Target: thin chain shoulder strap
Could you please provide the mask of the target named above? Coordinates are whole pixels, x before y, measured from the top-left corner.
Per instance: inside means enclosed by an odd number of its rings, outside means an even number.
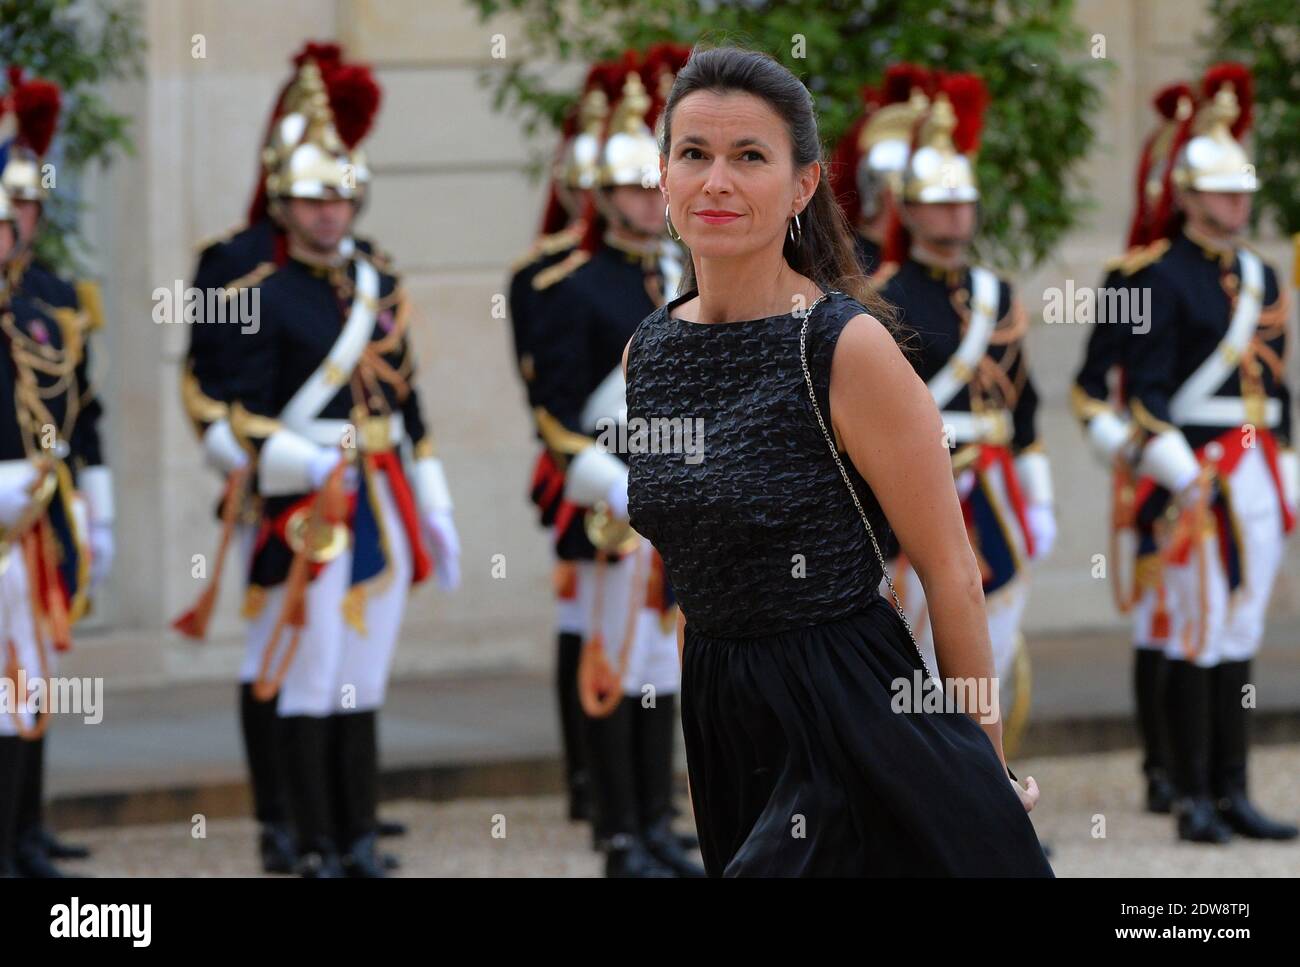
[[[907,631],[908,636],[917,654],[927,678],[934,677],[917,642],[911,625],[903,609],[872,526],[849,476],[821,413],[806,355],[806,338],[809,320],[819,304],[831,294],[839,294],[832,290],[827,290],[804,313],[800,336],[800,360],[811,403],[819,425],[835,463],[864,525],[892,597],[895,608]]]

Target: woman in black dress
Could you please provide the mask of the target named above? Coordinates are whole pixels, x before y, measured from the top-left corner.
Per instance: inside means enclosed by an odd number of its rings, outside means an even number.
[[[892,528],[926,588],[943,679],[988,685],[993,675],[978,568],[966,536],[937,408],[879,317],[888,316],[856,271],[849,231],[825,181],[811,95],[787,69],[765,54],[727,47],[697,51],[677,77],[665,107],[660,165],[670,227],[692,253],[680,295],[642,321],[625,350],[629,428],[671,426],[654,420],[703,421],[703,450],[688,459],[668,445],[630,446],[629,518],[663,556],[684,614],[682,708],[692,798],[706,869],[712,875],[1052,875],[1028,816],[1039,794],[1031,776],[1023,788],[1006,769],[996,706],[924,712],[914,684],[929,677],[894,598],[881,596],[882,549]]]

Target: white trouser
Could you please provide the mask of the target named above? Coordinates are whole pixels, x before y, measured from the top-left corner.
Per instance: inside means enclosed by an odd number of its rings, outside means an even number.
[[[1021,574],[986,597],[987,626],[994,663],[995,674],[999,680],[1009,679],[1016,651],[1021,621],[1028,599],[1028,583],[1025,575]],[[897,562],[890,570],[916,640],[929,668],[937,674],[939,667],[936,656],[932,626],[930,622],[922,585],[914,569],[909,566],[903,568],[903,577],[900,583]],[[889,600],[888,588],[882,582],[881,593]]]
[[[9,642],[13,644],[17,662],[29,681],[41,676],[40,649],[33,618],[27,572],[20,547],[11,547],[6,564],[0,576],[0,735],[7,736],[19,734],[14,709],[26,730],[35,724],[34,710],[26,708],[25,697],[17,694],[17,682],[10,678],[10,659]]]
[[[1264,455],[1258,447],[1247,448],[1227,480],[1228,504],[1238,531],[1242,562],[1242,584],[1230,593],[1218,546],[1217,532],[1202,538],[1206,578],[1203,589],[1195,549],[1185,564],[1166,566],[1165,573],[1170,596],[1171,634],[1165,651],[1168,658],[1190,660],[1203,667],[1253,658],[1259,647],[1264,632],[1267,606],[1283,554],[1283,520],[1277,492]]]
[[[1163,650],[1167,648],[1169,639],[1168,620],[1169,594],[1167,588],[1160,586],[1142,588],[1130,614],[1134,647],[1139,650]],[[1162,611],[1167,615],[1162,627],[1158,619]]]
[[[1021,621],[1028,601],[1027,546],[1025,534],[1012,502],[1003,464],[995,462],[978,474],[972,469],[966,470],[958,481],[959,493],[967,500],[971,487],[980,487],[999,521],[1001,532],[1010,545],[1020,568],[1012,578],[994,591],[987,593],[985,601],[989,635],[996,677],[1001,681],[1010,675],[1020,634]],[[918,576],[910,566],[905,568],[903,580],[899,583],[896,564],[891,573],[918,644],[930,669],[938,674],[934,641],[923,589]],[[882,593],[888,596],[888,590],[882,583]]]
[[[365,584],[364,635],[344,621],[343,602],[348,590],[353,557],[350,548],[323,568],[308,586],[306,606],[307,623],[301,632],[299,646],[286,674],[278,698],[278,714],[282,717],[301,715],[320,717],[342,712],[374,710],[382,706],[412,577],[412,552],[384,473],[374,473],[371,478],[389,553],[388,569],[383,576]],[[282,605],[286,588],[282,584],[268,593],[260,615],[250,624],[248,656],[260,663]],[[280,652],[289,645],[291,628],[281,633]]]
[[[246,584],[255,546],[255,542],[259,527],[256,523],[236,523],[232,542],[236,558],[235,562],[227,562],[226,573],[236,572],[240,581]],[[241,685],[255,681],[262,656],[262,650],[255,635],[248,634],[246,638],[245,654],[239,672]]]
[[[636,552],[625,555],[619,562],[606,562],[601,593],[601,628],[607,658],[613,668],[617,669],[622,646],[629,633],[629,608],[633,595],[633,580],[638,558],[640,562],[640,581],[636,590],[636,597],[640,604],[632,625],[627,666],[622,682],[625,695],[640,698],[648,685],[656,694],[675,695],[680,688],[680,668],[677,651],[675,610],[668,611],[671,621],[666,622],[658,611],[645,605],[645,596],[651,572],[651,560],[655,552],[649,542],[642,540]],[[577,564],[578,602],[587,627],[592,625],[597,586],[596,563],[584,561]]]

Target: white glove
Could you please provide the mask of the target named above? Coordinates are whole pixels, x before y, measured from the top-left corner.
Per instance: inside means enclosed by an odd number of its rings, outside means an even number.
[[[435,560],[435,579],[440,588],[447,591],[455,590],[460,584],[459,558],[460,550],[459,540],[450,510],[431,510],[422,517],[426,535],[431,545]]]
[[[1026,509],[1026,519],[1034,546],[1033,560],[1045,559],[1050,553],[1054,545],[1057,530],[1053,506],[1049,504],[1031,504]]]
[[[0,527],[7,528],[15,524],[31,502],[31,488],[38,475],[36,467],[30,463],[25,463],[20,467],[0,477]]]
[[[628,515],[628,496],[627,479],[625,475],[621,480],[615,481],[610,487],[607,493],[606,499],[611,515],[619,519],[626,519]]]
[[[112,525],[103,523],[91,523],[89,537],[91,556],[91,566],[90,577],[92,590],[99,588],[110,573],[115,554],[115,546]]]
[[[322,447],[319,451],[311,460],[307,469],[309,481],[313,490],[321,490],[332,471],[345,459],[343,452],[337,448]],[[352,491],[356,489],[358,481],[357,469],[353,466],[349,466],[344,473],[343,482],[346,490]]]

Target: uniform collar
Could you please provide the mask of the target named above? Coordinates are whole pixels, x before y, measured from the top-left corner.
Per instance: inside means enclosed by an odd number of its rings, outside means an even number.
[[[347,277],[351,259],[347,258],[343,259],[336,264],[331,265],[305,260],[291,253],[289,259],[309,275],[314,278],[335,282]]]
[[[1184,226],[1183,233],[1187,239],[1200,253],[1206,260],[1218,262],[1221,268],[1228,269],[1234,265],[1236,260],[1236,247],[1231,245],[1224,246],[1206,237],[1189,226]]]
[[[603,243],[609,248],[622,254],[627,262],[651,267],[657,264],[660,254],[660,243],[658,239],[652,239],[640,246],[617,236],[612,232],[607,230],[603,237]]]
[[[921,267],[929,277],[937,281],[942,281],[950,288],[959,287],[964,281],[968,268],[965,263],[951,267],[937,264],[932,258],[921,246],[914,244],[908,256]]]

